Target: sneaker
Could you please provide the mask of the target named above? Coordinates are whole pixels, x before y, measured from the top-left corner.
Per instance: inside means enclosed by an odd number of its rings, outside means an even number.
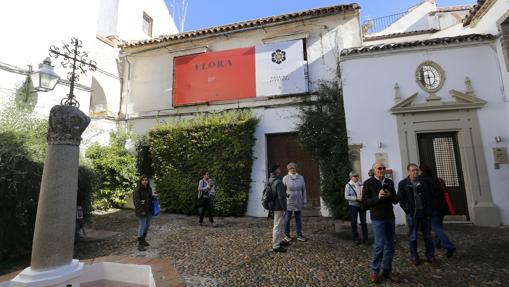
[[[288,251],[283,247],[281,246],[277,248],[273,248],[273,251],[276,252],[283,253]]]
[[[373,283],[377,283],[379,282],[380,278],[378,274],[379,273],[374,272],[370,272],[369,277],[371,282]]]
[[[292,240],[293,239],[287,236],[286,235],[283,239],[284,242],[290,243]]]
[[[454,246],[453,248],[447,251],[446,253],[446,257],[449,258],[453,257],[453,255],[456,249]]]
[[[308,239],[302,236],[298,236],[297,239],[299,241],[304,242],[308,241],[306,240]]]
[[[401,281],[401,280],[395,273],[391,272],[387,274],[383,274],[383,277],[395,283],[400,283]]]
[[[292,244],[289,242],[287,242],[283,240],[283,241],[280,242],[280,246],[286,246],[284,247],[289,246]]]
[[[441,263],[440,265],[440,261],[435,258],[430,258],[429,260],[428,258],[428,263],[430,263],[433,267],[437,268],[440,267]]]

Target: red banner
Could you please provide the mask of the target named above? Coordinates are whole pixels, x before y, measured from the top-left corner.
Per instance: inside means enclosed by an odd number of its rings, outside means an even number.
[[[173,106],[210,102],[213,101],[252,98],[256,97],[255,53],[255,47],[237,49],[199,54],[179,57],[175,58],[174,67],[173,96]]]

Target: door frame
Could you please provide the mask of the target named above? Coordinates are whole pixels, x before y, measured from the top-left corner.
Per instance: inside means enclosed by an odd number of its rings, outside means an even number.
[[[390,111],[396,116],[401,157],[402,171],[405,171],[408,163],[419,163],[419,155],[417,135],[421,133],[456,132],[467,201],[469,215],[474,224],[484,226],[500,226],[500,220],[498,208],[493,202],[489,182],[488,172],[484,155],[484,151],[478,118],[476,110],[482,107],[487,103],[470,93],[466,94],[451,89],[451,95],[457,101],[449,102],[443,102],[429,101],[425,103],[413,103],[417,94],[401,101],[394,106]]]

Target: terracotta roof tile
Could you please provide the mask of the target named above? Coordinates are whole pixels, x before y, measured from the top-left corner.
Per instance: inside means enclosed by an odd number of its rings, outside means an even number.
[[[210,35],[227,31],[234,31],[254,27],[261,26],[265,24],[273,24],[286,21],[291,21],[312,16],[323,16],[330,15],[346,11],[352,11],[360,9],[359,5],[355,3],[345,4],[308,10],[304,11],[257,19],[208,28],[192,31],[169,35],[160,36],[156,38],[145,40],[127,42],[121,47],[126,48],[130,48],[144,45],[168,42],[181,39],[192,38],[203,35]]]
[[[481,12],[482,15],[482,10],[487,10],[496,1],[494,0],[477,0],[477,4],[472,7],[474,8],[471,9],[469,14],[464,18],[463,22],[463,26],[468,26],[477,15]]]
[[[443,13],[459,11],[464,11],[471,10],[473,7],[473,5],[462,5],[464,6],[459,6],[441,7],[438,8],[434,11],[432,11],[427,14],[431,15],[434,15],[438,13]]]
[[[372,36],[367,36],[362,39],[365,41],[372,41],[386,39],[404,37],[416,35],[426,34],[430,34],[440,31],[436,29],[428,29],[426,30],[421,30],[405,32],[395,33],[382,35]]]
[[[471,42],[492,40],[495,39],[495,36],[488,34],[469,34],[453,37],[447,37],[431,39],[424,40],[418,41],[413,41],[397,43],[382,44],[353,48],[345,49],[341,51],[341,56],[346,56],[364,54],[375,52],[394,50],[407,49],[405,48],[424,47],[437,46],[441,45],[454,44]]]

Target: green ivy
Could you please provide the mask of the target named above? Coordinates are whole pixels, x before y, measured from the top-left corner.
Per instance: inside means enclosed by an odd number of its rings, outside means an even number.
[[[149,131],[150,154],[152,159],[156,185],[162,207],[170,212],[188,214],[196,213],[195,203],[197,195],[197,187],[204,171],[208,171],[216,183],[216,196],[214,200],[215,214],[222,216],[242,216],[246,213],[251,180],[251,175],[253,160],[253,147],[255,140],[254,134],[258,121],[247,111],[237,111],[197,117],[193,120],[158,126]]]
[[[90,160],[91,164],[100,178],[99,186],[98,190],[94,193],[93,204],[94,208],[101,209],[106,209],[112,207],[121,207],[127,203],[127,199],[129,195],[134,189],[137,181],[136,174],[136,166],[135,157],[125,147],[126,141],[132,137],[129,132],[118,131],[110,133],[110,141],[108,146],[102,146],[96,143],[90,146],[85,153],[86,157]]]
[[[309,152],[312,158],[319,162],[320,174],[321,196],[325,202],[327,207],[335,218],[347,218],[347,213],[345,208],[346,204],[342,187],[348,180],[348,174],[351,168],[351,164],[349,160],[348,141],[343,101],[343,95],[342,86],[339,80],[341,78],[338,74],[337,80],[333,81],[324,81],[320,83],[317,98],[312,97],[307,99],[302,106],[300,115],[301,123],[297,128],[299,136],[299,140],[303,148]]]

